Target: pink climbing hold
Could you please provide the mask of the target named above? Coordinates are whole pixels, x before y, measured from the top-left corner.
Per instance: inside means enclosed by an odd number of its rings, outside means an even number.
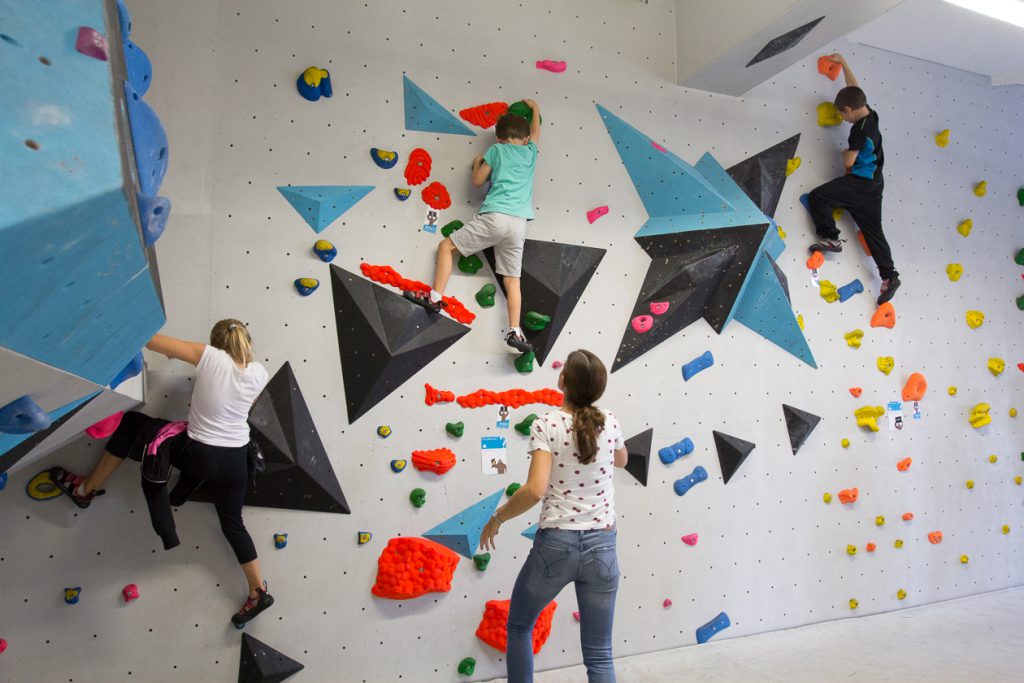
[[[562,73],[566,71],[567,66],[565,61],[547,60],[538,60],[536,63],[536,68],[549,71],[555,73]]]
[[[2,654],[7,648],[7,642],[4,638],[0,638],[0,654]]]
[[[666,598],[663,602],[663,608],[667,608],[671,607],[673,603],[672,603],[671,599]]]
[[[572,615],[575,621],[578,622],[580,621],[580,612],[575,610],[572,614]]]
[[[659,316],[667,312],[669,308],[669,302],[651,302],[649,306],[650,306],[650,310],[653,315],[657,315]]]
[[[112,435],[116,430],[120,423],[123,416],[123,410],[116,413],[105,418],[86,428],[85,433],[89,436],[95,439],[103,439]]]
[[[140,598],[138,588],[136,584],[128,584],[123,588],[122,593],[125,603],[129,603],[136,599]]]
[[[681,539],[684,543],[690,546],[696,545],[698,541],[698,533],[692,533],[682,536]]]
[[[555,360],[557,361],[553,361],[551,365],[552,369],[559,369],[563,366],[563,362],[559,360]]]
[[[77,51],[87,56],[103,61],[108,61],[108,49],[107,42],[104,36],[94,29],[86,26],[80,26],[77,36],[75,47]]]
[[[657,142],[652,140],[651,145],[656,149],[662,152],[667,153],[668,153],[668,150],[658,143]]]
[[[586,215],[588,220],[591,225],[597,220],[605,215],[609,212],[609,208],[605,205],[603,205],[587,211]]]
[[[631,324],[635,332],[639,334],[645,333],[651,329],[653,325],[653,317],[649,315],[639,315],[632,319]]]

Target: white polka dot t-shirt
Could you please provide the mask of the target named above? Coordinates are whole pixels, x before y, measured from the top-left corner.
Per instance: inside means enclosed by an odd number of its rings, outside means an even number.
[[[551,411],[535,420],[531,429],[530,451],[543,450],[550,452],[552,457],[552,468],[548,487],[542,501],[540,527],[578,530],[603,529],[615,524],[613,480],[614,452],[624,446],[620,425],[615,417],[608,410],[600,409],[605,417],[605,426],[597,438],[597,453],[594,462],[582,466],[578,459],[578,450],[572,428],[573,416],[560,410]]]

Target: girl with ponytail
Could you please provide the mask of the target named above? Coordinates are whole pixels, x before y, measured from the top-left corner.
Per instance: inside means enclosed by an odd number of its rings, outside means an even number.
[[[537,418],[532,425],[530,447],[532,457],[528,480],[503,506],[499,507],[482,532],[481,543],[485,549],[492,549],[501,524],[542,502],[539,525],[532,549],[513,588],[508,622],[507,667],[509,683],[523,683],[533,680],[532,632],[542,609],[569,583],[575,584],[580,614],[581,645],[589,683],[615,683],[612,655],[611,632],[619,574],[616,549],[613,467],[624,467],[628,459],[619,422],[610,412],[594,405],[604,392],[608,375],[602,360],[587,350],[576,350],[568,356],[557,383],[564,396],[562,407]]]

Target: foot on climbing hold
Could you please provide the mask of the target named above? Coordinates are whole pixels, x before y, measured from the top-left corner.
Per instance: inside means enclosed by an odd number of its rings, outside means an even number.
[[[674,492],[679,496],[685,495],[692,487],[701,482],[707,480],[708,474],[706,470],[701,466],[697,466],[691,474],[674,482],[673,487]]]
[[[389,169],[394,167],[397,163],[399,159],[397,152],[384,150],[377,148],[370,148],[370,154],[371,158],[377,166],[383,169]]]
[[[831,102],[822,102],[817,107],[817,122],[820,127],[827,127],[841,125],[842,119],[835,105]]]
[[[441,232],[442,236],[446,238],[450,237],[453,233],[465,226],[462,221],[456,219],[451,221],[441,228]]]
[[[28,395],[24,395],[0,408],[0,433],[15,434],[28,434],[47,429],[51,426],[52,421],[49,415]]]
[[[856,294],[861,293],[864,291],[863,285],[859,279],[856,279],[846,285],[840,287],[836,290],[841,303],[846,301]]]
[[[489,283],[486,284],[476,293],[475,298],[480,306],[486,308],[494,306],[495,302],[494,298],[496,293],[496,285]]]
[[[333,244],[329,241],[320,239],[314,243],[313,250],[320,259],[325,262],[330,262],[337,256],[337,250]]]
[[[534,422],[538,418],[537,414],[532,413],[514,426],[515,431],[516,431],[524,436],[529,436],[531,428]]]
[[[315,292],[319,286],[319,280],[312,278],[299,278],[294,281],[294,286],[299,294],[304,297],[308,296]]]
[[[696,630],[696,637],[698,645],[706,642],[716,634],[721,631],[729,627],[731,623],[728,616],[725,612],[721,612],[719,615]]]
[[[801,157],[795,157],[787,160],[786,171],[786,177],[792,175],[800,166],[802,162]]]
[[[460,661],[457,667],[457,670],[460,675],[468,676],[472,676],[475,671],[476,660],[472,657],[466,657]]]
[[[533,331],[542,331],[551,321],[551,317],[534,311],[528,311],[525,316],[523,322],[523,326],[526,330]]]
[[[991,417],[989,413],[991,406],[986,403],[979,403],[972,408],[969,415],[969,422],[972,427],[976,429],[991,423]]]
[[[698,533],[691,533],[681,537],[682,542],[689,546],[695,546],[698,541]]]
[[[848,389],[850,393],[853,397],[858,398],[862,395],[862,391],[863,391],[861,387],[852,387]]]
[[[935,135],[935,144],[940,147],[944,147],[948,146],[950,138],[950,132],[947,128]]]
[[[446,423],[445,429],[447,433],[453,436],[458,438],[463,436],[464,430],[464,423],[460,421],[455,423]]]
[[[685,456],[693,452],[694,448],[694,444],[690,438],[687,437],[674,444],[661,448],[658,453],[661,460],[664,464],[668,465]]]
[[[856,329],[848,333],[844,334],[844,338],[849,347],[856,348],[860,348],[862,343],[862,339],[864,335],[863,331],[859,329]]]
[[[533,351],[529,351],[524,353],[515,359],[514,364],[518,373],[527,374],[533,372],[534,368],[535,353]]]
[[[597,220],[605,215],[609,212],[609,208],[606,206],[600,206],[590,210],[586,212],[586,216],[590,224],[592,224]]]
[[[555,73],[562,73],[566,71],[567,66],[565,61],[549,60],[538,60],[535,64],[536,68],[539,69],[549,71]]]
[[[840,491],[838,495],[841,503],[845,505],[854,503],[858,500],[859,494],[859,488],[853,488],[851,489],[845,489]]]
[[[654,318],[649,315],[640,315],[635,317],[631,321],[631,326],[636,333],[641,334],[650,330],[653,326]]]
[[[819,295],[828,303],[832,303],[838,301],[840,297],[834,284],[827,280],[819,280],[819,286],[820,290]]]
[[[963,266],[958,263],[949,263],[946,268],[946,273],[950,281],[955,282],[959,280],[963,272]]]
[[[985,316],[983,312],[975,310],[970,310],[966,312],[966,322],[971,329],[976,329],[984,323]]]
[[[867,428],[873,432],[878,432],[879,428],[876,420],[884,414],[884,408],[881,406],[865,406],[855,410],[854,413],[858,426]]]
[[[876,363],[878,370],[888,376],[894,367],[894,357],[878,357]]]
[[[1005,370],[1005,362],[1002,358],[993,357],[988,359],[987,367],[994,376],[998,376]]]
[[[807,268],[811,270],[819,269],[824,263],[825,259],[822,251],[814,251],[808,259],[806,263]]]
[[[896,323],[896,312],[891,302],[888,301],[880,305],[872,317],[870,323],[872,328],[879,327],[883,327],[891,329],[895,327]]]
[[[485,571],[491,559],[490,553],[484,553],[482,554],[478,554],[473,556],[473,561],[475,566],[478,571]]]
[[[688,381],[696,374],[710,367],[714,364],[714,359],[711,351],[706,351],[705,353],[682,366],[682,373],[684,381]]]
[[[959,224],[957,228],[957,232],[963,236],[964,238],[968,237],[973,227],[973,223],[972,219],[966,219]]]
[[[987,193],[987,181],[983,180],[976,184],[973,190],[974,194],[978,197],[984,197]]]
[[[475,254],[468,257],[463,256],[459,258],[458,264],[458,268],[461,272],[469,274],[474,274],[482,268],[483,264],[480,258]]]

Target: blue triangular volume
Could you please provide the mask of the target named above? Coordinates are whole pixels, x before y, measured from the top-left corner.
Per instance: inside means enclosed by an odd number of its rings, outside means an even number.
[[[528,528],[521,533],[522,536],[530,540],[534,540],[539,529],[539,522],[538,522]]]
[[[374,189],[374,186],[278,186],[278,190],[315,232],[320,233],[334,221]]]
[[[479,545],[479,541],[482,530],[492,515],[505,491],[500,488],[497,492],[467,508],[426,532],[422,536],[447,547],[469,559],[473,556]]]
[[[475,136],[476,134],[444,107],[407,77],[403,75],[405,128],[411,130],[436,133]]]
[[[770,256],[762,250],[751,268],[743,291],[735,304],[733,314],[734,319],[816,369],[818,367],[794,315],[783,284]]]

